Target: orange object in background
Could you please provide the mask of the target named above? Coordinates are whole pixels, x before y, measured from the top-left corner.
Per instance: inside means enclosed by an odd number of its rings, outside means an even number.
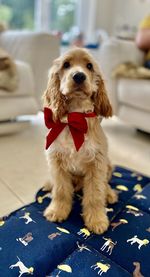
[[[150,49],[150,15],[146,16],[140,23],[139,28],[136,39],[136,43],[138,47],[142,50],[146,50],[145,51]]]

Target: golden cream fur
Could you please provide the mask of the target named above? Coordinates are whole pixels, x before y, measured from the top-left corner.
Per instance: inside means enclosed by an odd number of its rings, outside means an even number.
[[[111,174],[111,168],[108,160],[107,151],[107,142],[100,123],[101,117],[107,117],[112,116],[112,109],[107,95],[102,77],[97,64],[86,50],[79,48],[74,48],[62,56],[55,60],[49,74],[49,79],[47,88],[44,94],[44,106],[49,107],[53,113],[53,120],[61,119],[62,123],[66,121],[66,114],[70,112],[87,112],[95,111],[97,116],[93,118],[87,118],[88,128],[84,143],[77,153],[68,126],[63,130],[46,152],[47,156],[48,165],[50,172],[50,179],[47,187],[52,190],[52,200],[50,204],[44,212],[45,217],[50,221],[64,221],[68,216],[72,208],[72,200],[74,192],[82,188],[83,192],[82,206],[83,206],[82,214],[85,224],[89,230],[95,233],[100,234],[107,230],[109,223],[105,207],[107,203],[115,203],[117,199],[116,193],[112,190],[108,184],[108,180]],[[76,74],[81,78],[76,79]]]

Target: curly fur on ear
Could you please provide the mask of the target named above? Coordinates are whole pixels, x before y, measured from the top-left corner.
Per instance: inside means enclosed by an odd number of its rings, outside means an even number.
[[[66,113],[67,109],[64,95],[61,94],[60,89],[60,84],[59,75],[56,68],[56,65],[53,65],[50,71],[49,75],[49,79],[46,91],[45,91],[43,96],[44,100],[44,106],[50,107],[53,112],[53,118],[56,122],[57,119],[59,119]]]
[[[112,111],[112,107],[108,98],[104,82],[100,75],[99,77],[98,75],[97,85],[98,83],[98,90],[95,92],[94,93],[92,99],[93,97],[94,105],[94,110],[97,115],[100,115],[106,117],[111,117],[113,113]]]

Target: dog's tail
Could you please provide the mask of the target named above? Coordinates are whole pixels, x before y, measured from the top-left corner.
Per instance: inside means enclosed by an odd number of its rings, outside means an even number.
[[[51,192],[52,190],[52,183],[51,185],[50,181],[46,181],[44,185],[42,190],[46,192],[46,191]]]

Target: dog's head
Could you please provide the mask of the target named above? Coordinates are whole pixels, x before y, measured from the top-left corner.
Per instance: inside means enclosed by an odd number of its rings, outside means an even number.
[[[49,75],[49,79],[47,88],[44,94],[44,98],[46,106],[50,106],[53,111],[54,117],[56,119],[61,118],[67,111],[67,100],[71,101],[71,99],[78,97],[79,99],[90,98],[94,105],[94,109],[96,114],[106,117],[112,116],[112,108],[108,99],[104,83],[98,66],[91,55],[84,49],[80,48],[74,48],[54,61],[53,65],[50,70]]]

